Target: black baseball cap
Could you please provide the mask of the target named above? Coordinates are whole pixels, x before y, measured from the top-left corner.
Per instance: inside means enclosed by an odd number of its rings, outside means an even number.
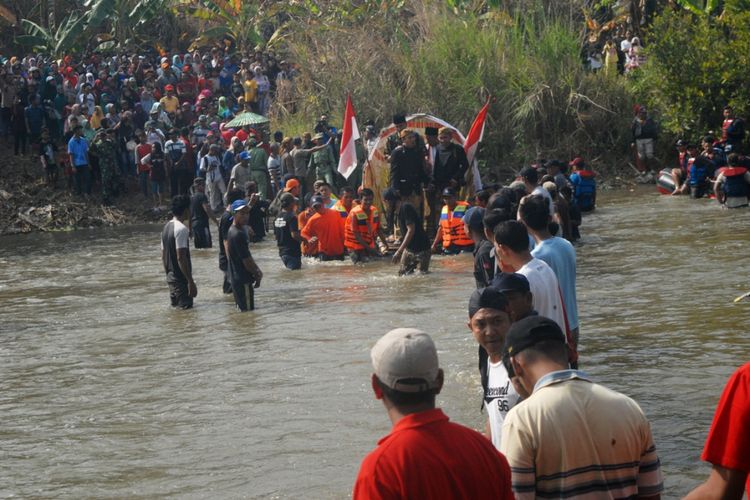
[[[468,306],[468,314],[470,319],[481,309],[486,308],[504,311],[508,308],[508,301],[504,294],[492,287],[485,287],[474,291],[470,298]]]
[[[444,197],[448,197],[446,196],[454,197],[456,196],[456,192],[453,188],[449,187],[447,187],[443,190],[442,195]]]
[[[557,323],[551,319],[541,316],[530,316],[512,324],[506,336],[503,351],[506,358],[517,355],[518,353],[543,341],[558,341],[564,344],[566,341],[565,335]]]
[[[530,285],[528,280],[523,274],[503,272],[493,278],[492,286],[502,293],[511,292],[530,292]]]
[[[530,166],[525,166],[527,167],[523,167],[519,173],[519,176],[523,179],[525,179],[533,183],[537,182],[538,178],[538,174],[537,170]]]

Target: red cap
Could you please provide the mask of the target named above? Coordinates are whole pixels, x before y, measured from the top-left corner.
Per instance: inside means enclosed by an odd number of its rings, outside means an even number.
[[[165,86],[165,91],[174,91],[174,86],[170,84]]]
[[[584,160],[580,157],[576,157],[576,158],[572,160],[569,164],[569,166],[574,167],[572,166],[578,167],[583,165],[584,164]]]

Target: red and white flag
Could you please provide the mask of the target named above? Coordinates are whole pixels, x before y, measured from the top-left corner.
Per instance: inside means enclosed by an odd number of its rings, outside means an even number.
[[[476,117],[473,123],[464,143],[464,148],[469,164],[473,164],[478,146],[482,139],[484,131],[486,117],[489,107],[490,101],[488,98],[487,102],[480,111]]]
[[[342,136],[340,148],[340,157],[338,167],[338,171],[347,180],[358,165],[355,141],[360,138],[355,114],[350,96],[347,96],[346,106],[342,131]]]

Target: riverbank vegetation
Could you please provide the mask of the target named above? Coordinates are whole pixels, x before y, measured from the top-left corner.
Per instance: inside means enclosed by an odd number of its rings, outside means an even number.
[[[309,129],[323,112],[339,123],[346,95],[351,93],[361,123],[370,120],[383,127],[394,112],[431,112],[466,131],[477,111],[488,98],[492,103],[481,156],[488,170],[505,173],[534,158],[582,156],[599,161],[600,168],[620,166],[628,159],[633,105],[645,102],[662,125],[664,145],[681,135],[695,138],[720,125],[722,107],[729,102],[741,116],[747,109],[749,91],[744,78],[750,46],[748,0],[611,1],[565,0],[554,2],[538,0],[309,0],[245,2],[237,0],[40,0],[33,2],[7,1],[2,11],[7,54],[39,50],[60,57],[73,52],[130,50],[182,51],[217,46],[245,52],[257,46],[269,48],[298,64],[300,73],[291,97],[276,102],[271,111],[273,127],[291,135]],[[589,53],[628,28],[645,41],[645,65],[627,76],[591,72],[586,63]]]

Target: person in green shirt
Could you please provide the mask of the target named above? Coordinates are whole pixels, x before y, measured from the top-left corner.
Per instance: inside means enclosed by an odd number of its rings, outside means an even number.
[[[316,178],[318,180],[323,180],[333,187],[334,185],[334,174],[336,170],[335,160],[332,151],[330,147],[326,147],[313,153],[310,162],[309,168],[315,168]],[[324,136],[321,132],[314,136],[315,145],[318,146],[324,144]]]
[[[246,142],[248,146],[250,174],[251,180],[255,181],[260,195],[264,199],[270,198],[270,185],[267,167],[268,155],[262,148],[258,147],[257,140],[253,137],[249,137]]]

